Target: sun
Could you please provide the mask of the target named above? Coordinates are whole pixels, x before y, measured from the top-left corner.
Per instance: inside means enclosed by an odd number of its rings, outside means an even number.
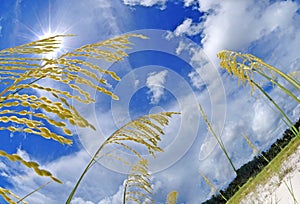
[[[32,12],[35,17],[33,19],[35,23],[32,23],[33,26],[27,25],[26,24],[21,22],[26,31],[25,33],[24,31],[24,37],[32,41],[40,40],[58,35],[63,35],[70,34],[69,32],[73,26],[71,25],[66,25],[62,19],[55,15],[57,14],[51,10],[51,2],[49,1],[48,9],[48,13],[47,11],[42,14],[41,14],[34,10]],[[55,59],[58,57],[67,50],[67,44],[69,44],[66,40],[61,37],[60,42],[60,44],[56,45],[59,47],[52,52],[43,55],[42,54],[43,58],[50,59]]]
[[[63,52],[64,48],[64,45],[62,40],[60,44],[58,44],[58,48],[57,48],[52,52],[46,53],[48,54],[43,54],[43,57],[47,59],[55,59]],[[48,31],[50,32],[46,32],[41,35],[37,35],[38,39],[39,40],[51,37],[58,35],[64,34],[63,33],[59,33]]]

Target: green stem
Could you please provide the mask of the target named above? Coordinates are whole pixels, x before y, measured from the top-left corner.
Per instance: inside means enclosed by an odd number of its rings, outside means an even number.
[[[296,88],[297,88],[298,91],[300,91],[300,84],[295,80],[293,78],[282,72],[278,69],[266,63],[261,60],[258,62],[260,63],[271,70],[275,72],[285,79]]]
[[[272,83],[276,85],[280,88],[287,94],[291,97],[299,104],[300,104],[300,100],[291,92],[286,88],[275,80],[268,76],[262,72],[261,72],[258,70],[253,70],[256,72],[267,79],[268,80]]]
[[[78,180],[75,185],[66,202],[66,204],[70,204],[73,197],[80,183],[84,176],[92,165],[93,165],[96,160],[96,156],[97,157],[99,153],[103,148],[106,144],[109,138],[100,146],[100,147],[96,152],[86,167]]]
[[[105,140],[105,141],[96,152],[86,167],[78,180],[75,185],[66,202],[66,204],[70,204],[71,201],[80,183],[84,176],[87,172],[94,164],[96,162],[96,158],[97,158],[100,152],[106,144],[108,144],[110,139],[121,129],[127,125],[125,123],[125,125],[121,127],[121,128],[117,130],[109,137]]]
[[[292,132],[296,135],[299,135],[299,131],[295,128],[293,123],[292,122],[289,118],[284,112],[272,98],[255,82],[252,80],[250,81],[267,97],[277,109],[287,121],[288,122],[290,127],[292,128]]]
[[[123,204],[126,204],[126,195],[128,183],[126,182],[124,189],[123,196]]]
[[[283,180],[283,181],[289,192],[292,197],[295,204],[298,204],[297,200],[293,191],[293,187],[290,179],[290,183],[291,187],[289,187],[287,183],[285,183],[287,182]]]
[[[227,202],[229,200],[227,199],[226,198],[214,185],[204,174],[200,173],[200,174],[204,179],[207,184],[215,191],[219,193],[223,199]]]
[[[224,153],[234,171],[237,173],[237,171],[233,164],[233,163],[228,154],[224,145],[220,140],[213,129],[204,111],[203,110],[201,105],[199,103],[199,107],[201,114],[203,117],[210,131],[217,141],[219,145]]]
[[[24,198],[25,199],[34,193],[42,189],[50,183],[53,181],[50,181],[42,185],[36,189],[25,196],[16,202],[17,203],[23,202]]]

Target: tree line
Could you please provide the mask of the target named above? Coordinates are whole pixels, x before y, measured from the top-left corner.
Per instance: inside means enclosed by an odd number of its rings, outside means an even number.
[[[278,154],[295,136],[291,128],[287,128],[283,134],[283,136],[275,141],[268,150],[264,151],[259,155],[255,157],[250,161],[242,166],[237,170],[237,175],[233,181],[229,185],[226,189],[220,190],[220,194],[214,195],[208,200],[202,203],[204,204],[217,204],[215,203],[221,204],[226,202],[222,196],[223,196],[229,200],[239,189],[242,186],[250,179],[253,178],[262,171],[263,168],[268,165],[269,161],[275,158]],[[300,123],[300,118],[293,126],[299,131]]]

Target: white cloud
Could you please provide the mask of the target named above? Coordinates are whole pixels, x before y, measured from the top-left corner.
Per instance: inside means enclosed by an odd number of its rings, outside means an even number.
[[[300,34],[300,28],[298,24],[299,15],[295,12],[299,9],[299,4],[289,1],[271,3],[267,1],[221,1],[198,0],[200,6],[199,10],[208,14],[200,24],[197,31],[189,28],[192,23],[192,20],[186,20],[179,26],[175,29],[174,34],[203,32],[204,37],[202,41],[203,49],[195,50],[194,55],[191,62],[196,69],[192,71],[188,74],[191,83],[194,87],[199,88],[203,85],[207,85],[207,89],[214,99],[221,95],[220,86],[217,86],[215,82],[218,78],[218,72],[212,68],[214,64],[217,68],[218,61],[216,55],[221,49],[227,49],[257,52],[262,56],[266,56],[266,60],[275,63],[286,72],[295,70],[294,65],[299,57],[299,53],[295,45],[299,45],[300,39],[296,33]],[[268,100],[256,93],[251,97],[249,93],[249,87],[240,88],[237,84],[237,80],[223,74],[221,79],[226,91],[226,105],[227,111],[225,127],[221,133],[223,141],[237,168],[247,161],[253,156],[253,152],[240,133],[244,132],[256,144],[258,149],[263,150],[282,134],[285,127],[284,123],[279,119],[279,114],[274,113]],[[226,158],[216,143],[215,139],[209,134],[200,145],[198,156],[201,161],[199,165],[199,171],[203,173],[211,179],[217,181],[216,186],[223,187],[228,182],[228,178],[233,178],[234,175]],[[295,103],[286,103],[284,95],[279,90],[275,89],[270,93],[279,104],[292,116],[296,115]],[[179,43],[177,50],[177,55],[186,50],[192,50],[188,44]],[[199,100],[206,111],[210,109],[207,103],[207,97],[200,93]],[[208,56],[209,61],[200,58],[205,55]],[[218,119],[213,119],[212,124],[219,123]],[[276,58],[268,53],[274,54],[280,58]],[[288,49],[290,54],[285,54]]]
[[[196,71],[193,71],[188,74],[188,78],[189,77],[191,82],[194,87],[200,89],[201,87],[201,86],[205,85],[205,84],[201,78],[198,72],[197,73],[197,69]],[[198,69],[199,73],[200,71],[200,69]]]
[[[62,180],[63,184],[51,183],[41,190],[28,197],[26,201],[30,203],[42,203],[53,204],[65,202],[71,190],[91,157],[84,149],[74,154],[62,157],[59,159],[43,165],[40,168],[50,170],[52,174]],[[109,194],[109,192],[117,190],[119,185],[123,182],[124,176],[110,171],[98,164],[95,164],[89,171],[80,185],[72,203],[77,204],[89,204],[96,203]],[[16,166],[17,170],[22,171],[22,174],[15,175],[13,174],[9,175],[10,181],[15,187],[11,190],[18,195],[25,195],[50,180],[37,176],[32,170],[21,166]]]
[[[187,7],[188,7],[196,3],[196,0],[184,0],[184,6]]]
[[[182,24],[181,24],[176,28],[174,32],[176,36],[187,34],[185,35],[192,36],[199,34],[201,32],[202,28],[203,27],[201,23],[193,23],[192,19],[188,18],[184,20]]]
[[[252,129],[256,132],[266,133],[268,130],[272,129],[272,126],[275,120],[277,119],[276,114],[265,102],[261,101],[257,101],[253,106],[254,116],[252,125]],[[263,137],[266,135],[264,134],[261,136]]]
[[[77,35],[74,37],[68,38],[64,40],[64,45],[69,49],[76,48],[84,44],[104,40],[110,37],[113,37],[120,34],[127,23],[127,21],[118,21],[116,13],[124,18],[130,18],[127,12],[129,10],[123,6],[122,2],[118,1],[110,1],[86,0],[84,3],[77,0],[71,4],[68,0],[63,0],[58,2],[51,2],[49,10],[50,12],[49,16],[50,20],[48,18],[48,8],[37,13],[37,18],[33,17],[32,20],[32,25],[25,25],[30,28],[24,28],[24,26],[19,26],[28,30],[25,32],[32,32],[29,40],[32,40],[32,36],[42,35],[44,32],[48,32],[48,27],[50,27],[52,32],[54,31],[60,34],[64,33]],[[28,9],[28,12],[36,12],[36,11]],[[18,21],[22,22],[22,18]],[[25,12],[22,9],[21,12]]]
[[[139,86],[140,82],[139,80],[135,80],[134,83],[134,88],[137,88]]]
[[[85,201],[85,200],[79,197],[75,197],[73,201],[70,203],[75,204],[94,204],[94,202],[89,201]]]
[[[106,196],[103,200],[99,201],[99,203],[97,204],[119,204],[123,202],[123,197],[124,187],[125,186],[121,185],[118,190],[117,193],[114,194],[114,195],[107,197]]]
[[[123,2],[125,5],[134,6],[141,5],[139,6],[151,7],[155,5],[156,5],[160,6],[163,10],[165,8],[165,4],[167,0],[123,0]]]
[[[3,170],[1,171],[6,170],[7,170],[7,167],[5,163],[4,165],[4,163],[0,161],[0,170]]]
[[[297,3],[289,1],[281,2],[276,2],[272,4],[268,1],[257,1],[253,0],[249,1],[217,1],[199,0],[199,10],[203,12],[208,12],[209,14],[203,24],[203,34],[204,38],[202,40],[203,47],[205,52],[210,58],[215,60],[217,52],[223,49],[231,49],[238,50],[247,48],[251,43],[262,38],[263,37],[269,35],[277,29],[279,29],[282,34],[289,28],[290,29],[294,27],[296,22],[294,17],[299,6]],[[276,39],[276,43],[280,43]]]
[[[28,153],[20,148],[18,148],[16,154],[23,158],[23,159],[28,161],[29,160],[29,156]]]
[[[203,31],[205,37],[202,42],[204,49],[191,51],[193,55],[191,62],[197,69],[189,73],[190,80],[194,87],[199,88],[205,84],[209,93],[196,95],[209,116],[212,112],[223,113],[217,109],[210,110],[211,103],[218,102],[223,95],[219,85],[215,82],[217,78],[217,73],[201,56],[201,52],[207,54],[211,60],[211,63],[217,65],[216,54],[220,49],[226,49],[247,50],[252,44],[260,44],[257,50],[270,50],[270,45],[275,46],[272,50],[278,56],[282,56],[281,61],[284,65],[290,65],[295,64],[298,54],[300,39],[298,22],[299,18],[296,13],[298,5],[292,1],[270,3],[269,1],[221,1],[199,0],[200,11],[208,12],[206,19],[202,23],[196,24],[190,19],[186,19],[176,30],[176,34],[196,35]],[[206,125],[201,124],[199,134],[193,146],[187,154],[170,168],[155,175],[154,196],[156,202],[164,202],[168,191],[178,190],[180,198],[186,203],[198,203],[200,198],[206,197],[210,191],[199,174],[199,171],[216,182],[216,186],[223,187],[234,175],[224,155],[212,137],[206,134]],[[252,140],[270,144],[270,141],[279,136],[284,127],[260,98],[254,101],[249,95],[249,88],[238,89],[236,80],[224,74],[222,80],[226,90],[227,104],[218,104],[227,106],[227,115],[225,127],[222,133],[222,139],[237,167],[251,157],[252,151],[247,145],[240,133],[245,132]],[[95,165],[83,182],[74,201],[78,203],[97,203],[102,204],[121,203],[122,184],[124,176],[108,171],[99,165]],[[56,175],[64,181],[63,187],[56,184],[39,192],[28,198],[29,203],[61,203],[67,196],[66,189],[70,190],[91,156],[83,150],[75,154],[65,157],[44,166],[51,169]],[[99,144],[94,141],[104,135],[108,135],[115,127],[113,122],[108,122],[109,117],[105,115],[101,121],[104,128],[97,132],[87,130],[82,132],[86,146],[91,153]],[[152,94],[151,103],[158,103],[163,95],[163,86],[169,73],[165,71],[150,74],[146,83]],[[43,183],[29,172],[26,176],[11,177],[16,187],[17,192],[26,193]],[[161,6],[165,5],[166,1],[123,1],[126,5],[135,5],[150,6],[157,5]],[[185,98],[184,109],[186,115],[195,114],[196,107],[189,105],[189,96],[181,95],[180,97]],[[279,101],[286,111],[293,109],[294,104],[286,104],[284,96]],[[192,49],[188,45],[178,44],[177,55],[186,49]],[[112,23],[110,31],[115,32],[118,24]],[[88,25],[96,25],[92,19],[87,18]],[[222,119],[214,118],[213,123],[218,125]],[[108,21],[113,19],[113,14],[107,13]],[[189,121],[195,121],[195,115],[190,115]],[[188,126],[183,131],[190,137]],[[192,1],[186,0],[185,6],[191,5]],[[295,117],[299,116],[297,111],[292,111]],[[275,127],[273,133],[267,131]],[[162,141],[163,145],[167,146],[168,142]],[[206,99],[211,94],[211,101]],[[168,135],[172,135],[172,130],[170,130]],[[188,170],[182,166],[189,166]],[[94,110],[89,110],[88,115]],[[290,66],[284,66],[286,70]],[[139,85],[137,81],[134,85]],[[203,192],[200,196],[198,192]],[[110,6],[106,7],[113,10]],[[93,31],[94,35],[98,32]]]
[[[160,100],[164,93],[164,89],[163,87],[166,80],[166,78],[168,71],[166,70],[159,72],[153,72],[149,74],[146,82],[146,85],[149,89],[149,93],[152,94],[151,97],[151,104],[157,104]]]

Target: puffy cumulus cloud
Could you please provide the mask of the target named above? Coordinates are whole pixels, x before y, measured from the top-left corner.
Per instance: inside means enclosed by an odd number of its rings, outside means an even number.
[[[217,1],[199,0],[199,10],[202,12],[207,12],[208,14],[203,24],[203,37],[202,42],[204,50],[210,58],[215,59],[217,52],[223,49],[228,49],[241,50],[246,49],[251,44],[265,36],[272,34],[275,30],[279,29],[281,34],[285,33],[287,28],[289,30],[294,28],[297,24],[296,17],[298,16],[297,11],[299,6],[296,2],[288,1],[271,3],[270,1],[258,1],[254,0],[246,1]],[[280,44],[281,38],[272,43]]]
[[[203,45],[203,52],[208,56],[212,64],[217,65],[218,61],[216,55],[220,50],[225,49],[240,50],[257,54],[286,72],[295,71],[294,64],[299,57],[297,48],[293,46],[299,44],[299,36],[294,34],[300,32],[300,28],[297,22],[299,18],[297,11],[300,5],[292,1],[278,1],[274,2],[268,1],[220,1],[198,0],[199,11],[207,13],[202,23],[203,29],[201,33],[204,37],[201,42]],[[239,129],[243,129],[254,135],[254,140],[262,140],[261,143],[265,142],[269,144],[271,139],[280,135],[280,130],[285,126],[279,125],[278,116],[274,114],[270,108],[266,107],[266,101],[254,101],[249,99],[249,88],[241,90],[237,85],[236,80],[226,75],[221,76],[226,91],[227,99],[227,117],[227,121],[239,121],[244,120],[245,122],[240,125]],[[217,78],[217,72],[213,72],[205,67],[204,63],[198,63],[199,65],[197,69],[189,73],[190,82],[194,87],[199,88],[208,84],[208,90],[215,95],[220,93],[217,86],[212,86],[214,83],[214,78]],[[275,98],[287,111],[295,109],[294,105],[288,105],[280,99],[284,95],[279,95]],[[209,149],[214,143],[212,140],[208,139],[203,145],[203,149]],[[243,115],[235,114],[237,110],[244,110]],[[179,52],[184,49],[184,45],[178,45]],[[270,134],[267,130],[273,127],[274,133]],[[252,111],[247,111],[243,108],[247,106]],[[199,58],[200,55],[195,54],[195,59]],[[288,49],[290,54],[285,54]],[[276,94],[281,93],[277,89]],[[200,62],[204,60],[197,60]],[[249,123],[251,128],[249,130]]]
[[[187,7],[188,7],[196,3],[198,1],[194,0],[184,0],[184,6]]]
[[[121,185],[116,193],[111,196],[107,197],[103,198],[105,199],[100,200],[98,204],[119,204],[123,202],[123,197],[124,187],[125,186]]]
[[[134,86],[135,88],[138,87],[138,86],[140,82],[139,80],[135,80],[134,82]]]
[[[215,1],[205,0],[191,1],[193,0],[186,0],[184,6],[197,5],[200,12],[204,12],[205,15],[200,23],[193,23],[190,18],[184,20],[174,31],[175,34],[180,35],[185,34],[191,36],[201,34],[202,38],[201,43],[206,54],[216,63],[216,55],[221,49],[246,50],[250,49],[253,44],[261,44],[261,47],[268,46],[266,47],[275,46],[275,55],[280,56],[285,49],[281,49],[288,45],[292,45],[290,49],[294,50],[288,59],[292,60],[295,59],[296,48],[293,46],[299,42],[299,36],[294,34],[300,31],[297,23],[299,18],[297,11],[299,8],[299,3],[292,1],[277,1],[273,2],[268,0],[262,1],[253,0],[247,1],[238,1],[230,0],[225,2],[220,0]],[[266,38],[272,40],[272,43],[266,42]],[[282,62],[286,62],[283,58]],[[288,64],[292,63],[290,60]]]
[[[190,79],[191,83],[195,88],[200,89],[204,84],[205,86],[205,84],[201,78],[197,71],[193,71],[189,73],[188,76]],[[199,68],[198,71],[200,71]]]
[[[159,103],[160,100],[164,93],[164,89],[163,87],[166,80],[167,75],[168,71],[166,70],[159,72],[150,72],[152,73],[148,74],[148,77],[146,81],[146,85],[149,89],[149,91],[148,93],[152,94],[151,97],[151,104],[155,104]]]
[[[85,200],[79,197],[75,197],[73,201],[72,200],[72,204],[94,204],[94,202],[89,201],[85,201]]]
[[[203,27],[204,26],[200,23],[193,23],[192,19],[188,18],[184,20],[182,24],[181,24],[176,28],[174,32],[177,36],[181,35],[185,35],[192,36],[196,35],[200,33]]]
[[[218,129],[223,142],[234,161],[237,168],[253,156],[252,151],[240,133],[244,131],[253,143],[260,143],[258,149],[264,148],[273,140],[281,134],[284,129],[284,125],[261,98],[255,99],[249,96],[249,88],[239,88],[236,81],[224,73],[221,77],[225,89],[226,103],[223,103],[224,93],[217,82],[217,69],[213,69],[212,65],[217,63],[215,54],[222,49],[246,50],[251,49],[257,51],[266,49],[274,51],[275,55],[283,57],[279,60],[285,65],[285,69],[296,69],[295,63],[299,60],[298,49],[300,42],[299,27],[297,23],[299,17],[296,12],[299,6],[296,2],[288,1],[271,3],[267,1],[221,1],[199,0],[199,10],[208,13],[202,24],[195,24],[190,20],[186,19],[177,33],[188,35],[192,33],[198,34],[202,31],[205,37],[202,41],[203,49],[190,51],[192,55],[191,62],[196,69],[188,75],[194,87],[199,88],[203,85],[207,86],[207,93],[195,92],[204,109],[211,119],[211,112],[216,112],[219,117],[226,108],[226,123],[222,127],[223,117],[212,118],[212,122]],[[205,125],[202,123],[197,137],[190,150],[176,163],[172,167],[154,175],[154,201],[164,202],[168,192],[172,190],[178,190],[180,202],[185,203],[196,203],[207,198],[210,192],[209,188],[201,177],[199,172],[205,175],[218,187],[224,187],[234,175],[229,163],[211,135],[207,133]],[[62,158],[43,166],[51,169],[59,178],[63,178],[64,186],[53,184],[51,191],[47,188],[28,198],[31,203],[59,203],[67,197],[66,187],[70,190],[91,156],[83,150],[74,155]],[[124,176],[110,172],[97,165],[89,173],[78,192],[77,202],[81,202],[120,203]],[[29,172],[27,176],[11,177],[15,184],[18,193],[29,192],[43,183]],[[149,87],[152,91],[151,102],[158,102],[163,94],[163,89],[153,89],[164,85],[167,72],[163,71],[150,74]],[[85,137],[86,146],[94,150],[100,144],[95,144],[95,139],[99,137],[98,132],[87,131],[82,133]],[[277,91],[272,91],[280,105],[283,105],[284,110],[293,110],[297,105],[285,102],[285,98]],[[194,113],[188,120],[195,121],[196,108],[191,108],[187,102],[185,106],[187,114]],[[108,133],[112,131],[115,126],[108,120],[102,120],[103,126],[107,126],[109,130],[101,130]],[[180,53],[186,49],[192,50],[189,45],[181,44],[176,52]],[[211,63],[202,58],[204,52],[211,59]],[[294,117],[299,116],[299,111],[291,111]],[[189,128],[185,127],[184,131],[188,137],[190,132]],[[130,1],[135,5],[141,5],[141,1]],[[148,2],[154,2],[159,5],[158,1],[148,1],[145,5],[155,5]],[[185,1],[188,7],[193,1]],[[210,102],[219,105],[212,108]],[[86,113],[91,116],[92,108]],[[190,99],[185,95],[181,95],[188,101]],[[185,137],[180,143],[187,142]],[[211,101],[206,99],[211,96]],[[173,135],[171,129],[169,134]],[[166,1],[162,1],[164,5]]]
[[[276,114],[267,104],[262,101],[256,101],[253,106],[254,116],[252,124],[252,128],[255,132],[266,133],[273,127],[274,123],[275,120],[277,119]],[[263,137],[268,134],[264,134],[260,136]]]
[[[42,164],[40,168],[50,170],[52,174],[62,180],[63,184],[59,184],[52,182],[42,189],[27,198],[26,201],[30,203],[47,203],[51,204],[62,203],[66,201],[72,188],[74,187],[75,183],[84,169],[86,164],[88,163],[91,157],[85,150],[82,150],[77,153],[59,158],[59,159],[46,164]],[[81,183],[75,196],[73,202],[79,204],[89,204],[96,203],[108,195],[118,190],[118,186],[123,182],[124,176],[108,170],[99,164],[95,164],[89,171]],[[15,166],[16,170],[22,172],[22,174],[15,175],[10,173],[9,178],[14,187],[12,191],[18,195],[25,195],[47,182],[48,178],[39,177],[30,169],[21,166]],[[23,153],[27,154],[24,150]]]
[[[140,5],[141,6],[150,7],[156,5],[160,6],[162,10],[163,9],[165,8],[165,3],[166,5],[167,0],[123,0],[123,2],[125,5],[134,6]]]

